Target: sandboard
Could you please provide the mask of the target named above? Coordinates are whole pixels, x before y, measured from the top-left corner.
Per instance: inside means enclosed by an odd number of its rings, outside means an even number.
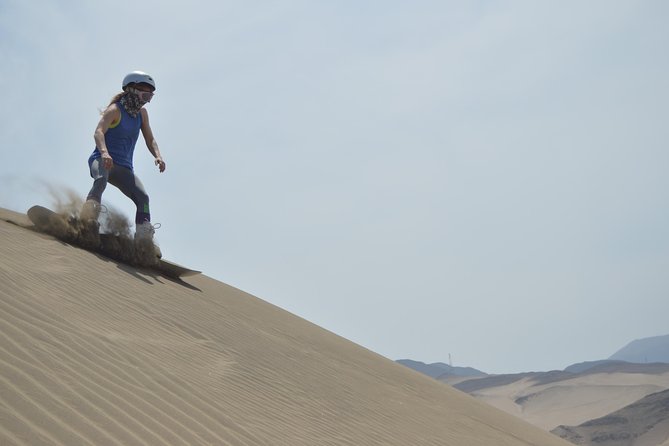
[[[56,236],[62,237],[66,235],[65,233],[67,229],[67,221],[63,216],[44,207],[36,205],[30,208],[27,212],[28,217],[35,226],[37,230]]]
[[[68,218],[45,207],[37,205],[30,208],[27,213],[28,217],[38,231],[52,235],[60,239],[125,263],[135,263],[130,261],[131,257],[128,252],[135,248],[131,238],[110,234],[99,234],[99,240],[95,237],[96,243],[90,243],[91,237],[86,237],[86,244],[78,243],[82,239],[80,231],[73,230],[77,222],[75,217]],[[183,277],[197,275],[202,271],[193,270],[168,260],[157,258],[148,265],[139,265],[154,269],[168,277],[177,279]]]
[[[162,259],[162,257],[159,261],[158,269],[167,276],[175,278],[186,277],[201,274],[201,271],[193,270],[168,260]]]

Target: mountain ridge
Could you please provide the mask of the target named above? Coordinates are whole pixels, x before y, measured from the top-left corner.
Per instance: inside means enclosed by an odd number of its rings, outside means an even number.
[[[638,339],[631,342],[610,356],[608,360],[621,360],[629,362],[642,363],[659,363],[657,362],[669,363],[669,335],[656,336]]]

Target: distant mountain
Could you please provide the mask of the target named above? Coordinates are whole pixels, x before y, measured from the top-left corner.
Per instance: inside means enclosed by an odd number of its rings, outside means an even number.
[[[636,363],[624,361],[610,360],[604,360],[577,364],[567,368],[572,369],[571,373],[582,375],[601,373],[638,373],[651,375],[656,374],[663,374],[669,372],[669,363],[660,362],[646,363]],[[581,367],[581,371],[573,372],[579,369]]]
[[[396,361],[396,362],[433,378],[438,379],[447,376],[478,377],[487,376],[486,373],[470,367],[454,367],[444,363],[436,363],[428,364],[418,361],[407,359],[401,359]]]
[[[558,370],[546,372],[532,372],[512,374],[488,375],[460,381],[452,386],[467,393],[473,393],[486,389],[508,385],[526,379],[531,386],[542,386],[591,375],[620,373],[625,374],[656,375],[669,374],[669,364],[663,363],[642,364],[604,360],[572,365],[563,371]]]
[[[634,403],[603,417],[591,420],[574,427],[562,425],[552,430],[551,432],[573,443],[580,445],[617,446],[624,445],[628,446],[662,444],[669,439],[669,389],[646,396]]]
[[[627,361],[607,360],[599,360],[595,361],[588,361],[575,364],[571,365],[564,369],[565,372],[576,373],[582,373],[594,368],[598,368],[604,366],[616,366],[623,365],[628,363]]]
[[[665,335],[639,339],[630,343],[612,355],[609,359],[614,360],[619,360],[636,363],[669,363],[669,335]]]

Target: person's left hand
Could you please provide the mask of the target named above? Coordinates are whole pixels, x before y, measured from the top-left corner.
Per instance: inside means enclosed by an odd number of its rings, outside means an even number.
[[[165,171],[166,167],[166,163],[163,161],[161,157],[156,157],[155,161],[155,165],[159,167],[159,170],[161,173]]]

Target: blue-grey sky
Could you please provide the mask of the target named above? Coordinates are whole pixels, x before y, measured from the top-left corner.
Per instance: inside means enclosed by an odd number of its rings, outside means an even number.
[[[24,212],[34,203],[50,204],[44,183],[71,189],[85,197],[91,183],[86,164],[99,111],[119,89],[124,74],[137,69],[152,73],[159,88],[148,109],[168,170],[159,175],[141,139],[135,154],[135,168],[150,194],[154,221],[163,223],[156,236],[165,256],[256,295],[389,358],[448,362],[496,373],[563,368],[571,363],[607,357],[632,339],[668,333],[669,295],[669,126],[667,122],[669,98],[669,3],[664,1],[336,1],[120,1],[113,2],[0,0],[0,137],[0,206]],[[133,204],[111,187],[104,199],[132,218]]]

